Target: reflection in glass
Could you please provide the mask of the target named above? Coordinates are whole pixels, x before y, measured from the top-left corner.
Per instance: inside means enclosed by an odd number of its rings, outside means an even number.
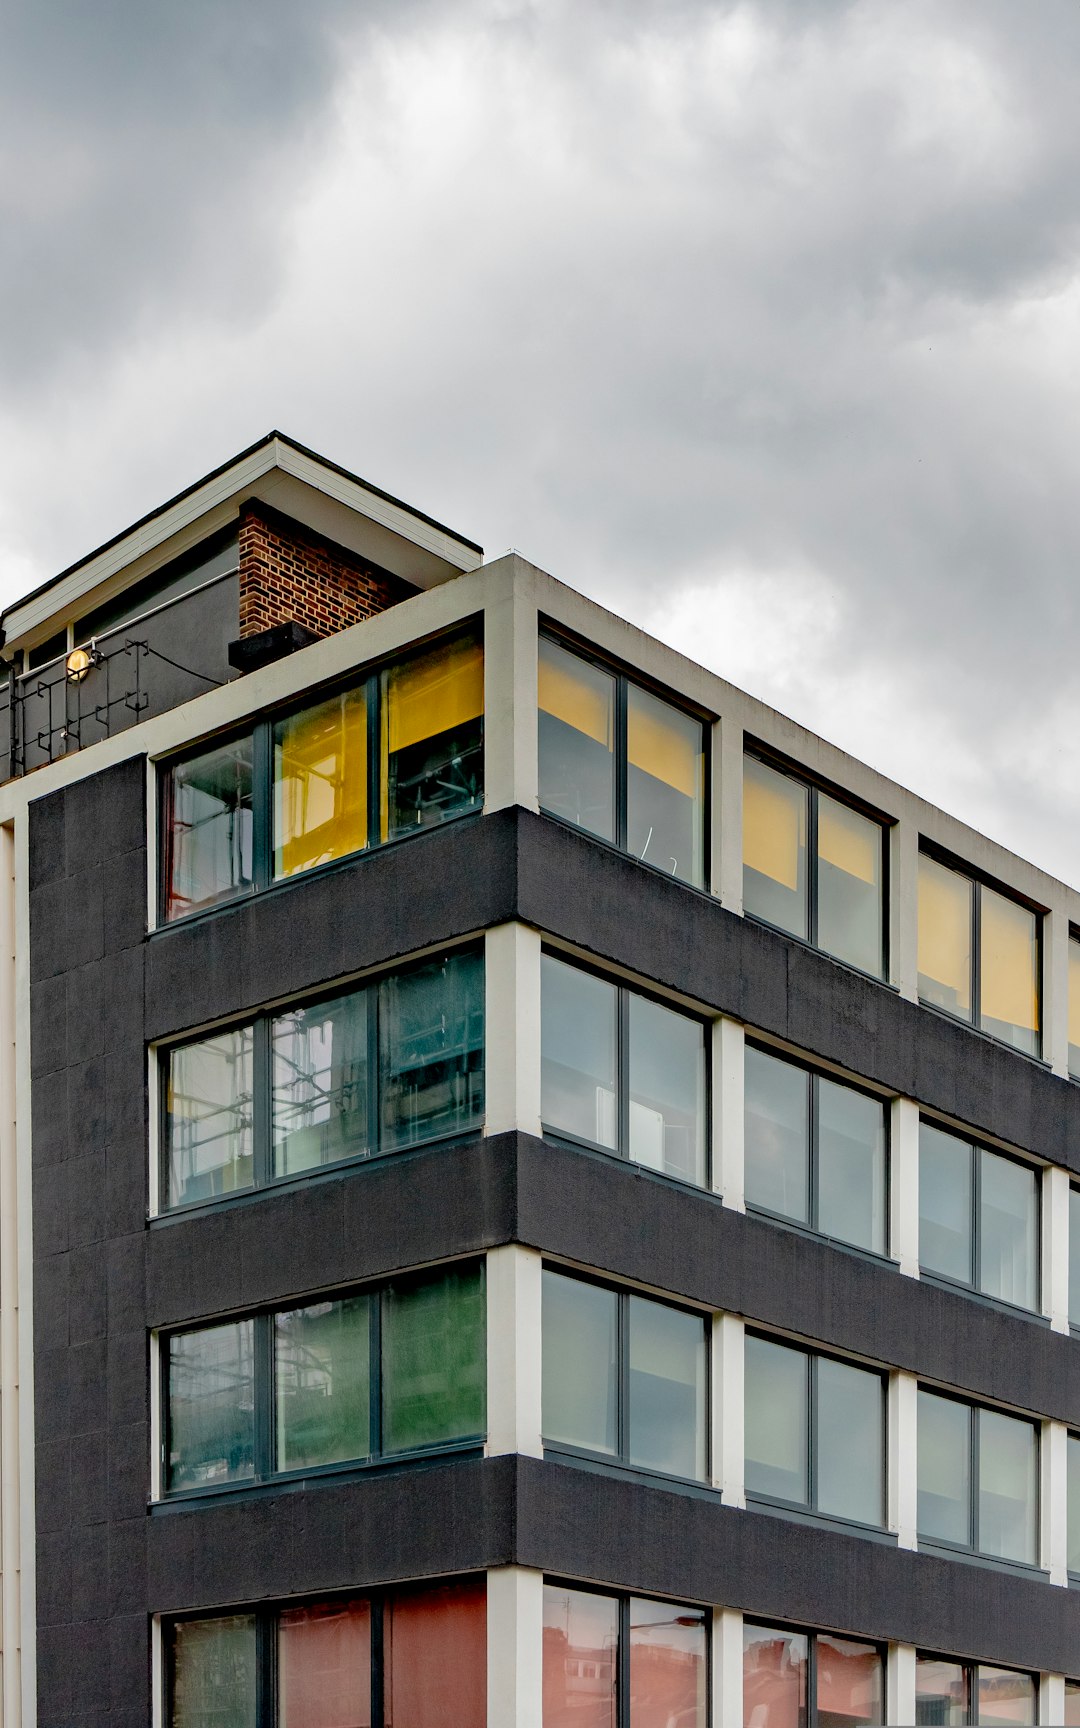
[[[171,1706],[170,1728],[255,1728],[257,1700],[256,1669],[256,1616],[248,1614],[177,1622],[171,1628],[169,1657]]]
[[[1080,1728],[1080,1680],[1065,1680],[1065,1704],[1063,1721],[1066,1728]]]
[[[379,987],[382,1142],[384,1149],[411,1145],[436,1136],[464,1132],[478,1125],[484,1113],[484,969],[482,953],[469,951],[389,977]]]
[[[227,901],[252,889],[252,738],[245,736],[171,768],[165,784],[164,814],[166,828],[165,915],[168,920]]]
[[[618,1602],[613,1598],[558,1585],[544,1584],[542,1712],[543,1728],[616,1728],[616,1698],[618,1639]]]
[[[384,1616],[384,1721],[387,1728],[481,1728],[487,1728],[486,1694],[487,1690],[486,1585],[482,1580],[395,1591],[387,1600]]]
[[[617,992],[614,986],[544,953],[541,959],[542,1001],[541,1061],[541,1113],[545,1126],[614,1150],[617,1145],[616,1070],[616,1034]]]
[[[703,1611],[640,1598],[630,1598],[629,1668],[630,1722],[637,1728],[706,1728],[707,1714],[706,1618]]]
[[[382,772],[383,798],[381,829],[383,840],[414,832],[479,808],[483,800],[483,724],[484,670],[482,646],[473,638],[461,637],[443,642],[383,672]]]
[[[809,1499],[808,1442],[809,1357],[803,1352],[748,1334],[745,1341],[745,1484],[748,1492],[805,1505]]]
[[[1067,1440],[1067,1566],[1070,1573],[1080,1575],[1080,1437],[1070,1433]]]
[[[885,1108],[881,1101],[820,1076],[817,1080],[817,1228],[830,1237],[882,1254],[885,1248]]]
[[[368,1004],[366,991],[355,991],[351,994],[285,1013],[272,1021],[273,1117],[274,1175],[291,1175],[368,1150]]]
[[[699,886],[703,883],[703,818],[704,756],[702,723],[630,683],[627,689],[627,850],[634,856],[683,881]]]
[[[629,996],[629,1156],[634,1161],[702,1186],[705,1179],[705,1033],[701,1023],[631,992]]]
[[[1038,1205],[1038,1179],[1034,1169],[984,1149],[977,1149],[980,1170],[979,1207],[979,1288],[983,1293],[1033,1310],[1037,1301]]]
[[[758,1626],[743,1621],[743,1728],[804,1728],[807,1720],[807,1676],[809,1639],[806,1634]]]
[[[612,675],[541,636],[539,643],[539,800],[541,808],[607,841],[615,841],[615,777],[614,736],[615,680]]]
[[[821,1356],[816,1363],[815,1500],[818,1512],[880,1526],[884,1515],[884,1399],[881,1375]]]
[[[979,1447],[978,1546],[983,1554],[1022,1562],[1036,1562],[1037,1442],[1034,1424],[983,1408],[978,1415]]]
[[[980,1665],[976,1671],[977,1710],[976,1719],[981,1728],[1032,1728],[1036,1721],[1036,1684],[1033,1676],[1006,1669],[1001,1669]]]
[[[706,1334],[702,1318],[648,1299],[629,1297],[629,1373],[628,1400],[629,1460],[633,1465],[701,1480],[706,1474]]]
[[[1071,935],[1068,944],[1068,1039],[1069,1043],[1068,1066],[1069,1075],[1080,1079],[1080,939]]]
[[[173,1050],[169,1053],[166,1137],[167,1203],[170,1207],[204,1200],[250,1187],[253,1179],[252,1154],[252,1028],[247,1025]]]
[[[368,840],[367,779],[367,706],[364,686],[334,696],[274,724],[274,877],[285,877],[365,848]]]
[[[243,1480],[254,1475],[254,1405],[253,1322],[249,1319],[173,1336],[168,1340],[168,1489],[188,1489]]]
[[[279,1698],[277,1728],[371,1728],[371,1606],[364,1600],[323,1602],[305,1607],[282,1609],[278,1621],[277,1657]]]
[[[919,1655],[916,1662],[916,1694],[915,1717],[916,1728],[965,1728],[970,1721],[969,1670],[965,1664]]]
[[[921,852],[919,857],[918,916],[918,986],[920,999],[969,1021],[972,1017],[971,984],[973,882]]]
[[[983,885],[980,895],[980,1027],[992,1035],[1035,1056],[1040,1050],[1038,967],[1038,922],[1035,913]]]
[[[618,1358],[617,1295],[612,1291],[547,1270],[543,1271],[542,1324],[542,1427],[546,1441],[612,1455],[618,1451],[617,1396]]]
[[[808,937],[807,838],[809,793],[806,787],[749,755],[744,758],[743,795],[743,891],[744,911],[804,939]]]
[[[482,1437],[486,1426],[486,1374],[484,1288],[481,1268],[472,1268],[421,1281],[389,1285],[382,1299],[382,1398],[383,1452],[391,1453]]]
[[[810,1076],[803,1070],[747,1044],[745,1054],[745,1175],[747,1203],[803,1223],[809,1223],[809,1122]]]
[[[883,912],[882,871],[883,833],[880,824],[863,816],[820,791],[817,795],[817,944],[827,952],[875,976],[881,976],[883,964],[882,916]]]
[[[854,1728],[858,1725],[879,1725],[884,1723],[884,1674],[880,1652],[873,1646],[821,1633],[816,1636],[816,1728]]]
[[[971,1523],[971,1410],[967,1406],[920,1389],[918,1394],[917,1527],[920,1536],[939,1539],[966,1546],[972,1546],[974,1534]]]
[[[368,1457],[371,1452],[369,1393],[369,1299],[363,1295],[278,1313],[274,1315],[275,1401],[277,1435],[276,1469],[291,1470]]]
[[[973,1148],[966,1142],[922,1122],[919,1135],[919,1197],[920,1219],[919,1250],[921,1267],[968,1284],[973,1283]]]

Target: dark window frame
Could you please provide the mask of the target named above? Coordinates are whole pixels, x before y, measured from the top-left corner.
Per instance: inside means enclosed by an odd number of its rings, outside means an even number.
[[[972,1536],[971,1543],[958,1543],[942,1537],[925,1534],[917,1529],[916,1534],[920,1547],[926,1546],[927,1550],[974,1557],[995,1567],[1028,1575],[1044,1571],[1040,1557],[1040,1532],[1042,1489],[1042,1440],[1040,1419],[1011,1410],[978,1403],[932,1384],[919,1381],[917,1390],[965,1408],[969,1414],[968,1435],[969,1486],[968,1526]],[[1035,1434],[1036,1450],[1035,1491],[1033,1514],[1036,1560],[1029,1562],[987,1553],[978,1546],[980,1481],[980,1418],[983,1411],[1028,1424]],[[916,1493],[918,1493],[918,1434],[916,1440]]]
[[[615,1672],[615,1728],[634,1728],[630,1712],[630,1662],[631,1600],[655,1602],[673,1609],[689,1609],[702,1614],[705,1634],[705,1728],[712,1728],[712,1691],[714,1610],[712,1606],[679,1601],[643,1591],[607,1589],[559,1574],[544,1572],[543,1587],[565,1588],[575,1592],[602,1598],[617,1605],[617,1642]]]
[[[1033,1682],[1036,1719],[1038,1711],[1038,1674],[1023,1668],[1015,1668],[1011,1665],[992,1662],[982,1662],[955,1655],[918,1648],[916,1652],[916,1662],[923,1661],[939,1662],[960,1667],[964,1672],[967,1691],[966,1712],[967,1728],[978,1728],[978,1695],[977,1678],[979,1670],[985,1668],[1002,1669]]]
[[[1042,1253],[1043,1245],[1042,1190],[1046,1168],[1017,1154],[972,1138],[927,1114],[920,1112],[919,1123],[956,1140],[966,1147],[971,1155],[969,1209],[971,1233],[971,1264],[974,1276],[970,1283],[922,1265],[920,1244],[919,1276],[927,1282],[962,1293],[1010,1313],[1040,1320],[1045,1319],[1040,1310],[1043,1282]],[[1034,1269],[1035,1273],[1034,1303],[1030,1308],[985,1291],[980,1286],[983,1229],[981,1221],[982,1153],[997,1157],[1034,1175],[1036,1180]]]
[[[1070,950],[1067,946],[1066,955],[1066,984],[1067,988],[1066,1007],[1066,1032],[1068,1032],[1068,1024],[1071,1007],[1069,981],[1072,968],[1069,963],[1070,955]],[[1075,943],[1080,951],[1080,927],[1070,922],[1068,926],[1067,937],[1068,944]],[[1071,1065],[1071,1060],[1067,1057],[1067,1071],[1068,1079],[1080,1084],[1080,1068],[1074,1071]],[[1075,1048],[1069,1039],[1067,1045],[1067,1051]]]
[[[762,1630],[796,1634],[807,1638],[806,1701],[803,1728],[818,1728],[818,1707],[817,1698],[818,1664],[817,1646],[819,1638],[834,1638],[839,1641],[857,1643],[875,1651],[879,1660],[883,1709],[887,1715],[887,1667],[888,1645],[880,1640],[856,1633],[838,1632],[791,1623],[782,1619],[769,1620],[743,1615],[743,1626]],[[744,1642],[742,1679],[745,1684],[745,1646]]]

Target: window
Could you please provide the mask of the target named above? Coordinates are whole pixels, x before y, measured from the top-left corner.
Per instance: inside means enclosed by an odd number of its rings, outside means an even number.
[[[482,1441],[486,1426],[484,1281],[481,1267],[472,1266],[281,1310],[172,1334],[162,1341],[165,1454],[164,1489],[169,1493],[186,1493],[249,1483],[285,1474]]]
[[[542,1305],[542,1421],[545,1445],[595,1454],[642,1468],[702,1481],[707,1475],[707,1324],[704,1317],[669,1305],[544,1269]]]
[[[486,1728],[486,1595],[483,1581],[452,1582],[402,1588],[376,1595],[266,1608],[213,1618],[175,1620],[164,1627],[168,1728],[310,1728],[389,1728],[393,1722],[412,1728]]]
[[[542,810],[615,845],[666,874],[699,887],[705,882],[705,736],[702,722],[636,684],[542,635],[539,644],[539,800]]]
[[[542,1728],[703,1728],[707,1728],[708,1616],[702,1609],[636,1597],[610,1596],[561,1584],[544,1583]]]
[[[1080,1728],[1080,1680],[1065,1679],[1065,1701],[1064,1720],[1065,1728]]]
[[[207,909],[316,866],[419,831],[480,808],[483,800],[483,650],[477,637],[471,634],[448,637],[348,688],[169,767],[162,776],[163,879],[161,912],[166,920]]]
[[[745,1342],[745,1480],[747,1496],[878,1527],[884,1523],[886,1377],[876,1372],[748,1332]]]
[[[1072,1078],[1080,1078],[1080,935],[1070,930],[1068,945],[1068,1072]]]
[[[1069,1195],[1069,1318],[1071,1327],[1080,1327],[1080,1188],[1070,1184]]]
[[[1080,1436],[1070,1433],[1067,1438],[1067,1566],[1070,1574],[1080,1577]]]
[[[917,1528],[920,1538],[1031,1566],[1037,1563],[1038,1437],[1034,1422],[957,1401],[920,1388],[918,1398]]]
[[[1038,1220],[1039,1178],[1034,1168],[943,1131],[924,1121],[920,1125],[919,1191],[921,1269],[994,1298],[1033,1311],[1039,1301],[1038,1274],[1039,1234]]]
[[[541,1110],[545,1130],[609,1150],[656,1171],[700,1185],[706,1182],[706,1031],[704,1023],[545,953],[542,957]]]
[[[1031,1055],[1040,1055],[1040,920],[1029,908],[922,852],[919,859],[918,919],[918,974],[920,999]]]
[[[883,1653],[878,1646],[825,1633],[809,1633],[743,1622],[743,1728],[856,1728],[860,1725],[879,1725],[885,1722]]]
[[[809,1071],[748,1042],[745,1054],[745,1196],[749,1208],[805,1225],[832,1238],[883,1255],[886,1245],[886,1106],[881,1099]]]
[[[793,935],[874,976],[884,976],[884,830],[881,823],[756,756],[744,756],[743,799],[743,896],[745,913]]]
[[[920,1653],[916,1660],[916,1708],[915,1721],[919,1728],[966,1728],[970,1725],[1034,1725],[1036,1721],[1037,1685],[1034,1675]]]
[[[328,998],[256,1017],[256,1021],[163,1051],[162,1204],[169,1208],[209,1201],[354,1158],[385,1152],[478,1127],[484,1112],[484,963],[480,950],[460,951]]]

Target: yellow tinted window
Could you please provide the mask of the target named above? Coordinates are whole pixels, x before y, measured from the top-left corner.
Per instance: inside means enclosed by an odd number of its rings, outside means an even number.
[[[381,831],[383,839],[437,823],[480,805],[483,794],[482,726],[484,695],[483,649],[472,637],[458,637],[438,644],[383,673],[382,804]]]
[[[359,850],[367,844],[367,727],[365,691],[361,688],[340,694],[277,724],[275,728],[274,873],[280,878]]]
[[[806,889],[806,848],[808,789],[750,756],[744,760],[743,816],[744,909],[798,936],[808,936],[808,913]]]
[[[1037,1050],[1039,1026],[1037,920],[1033,912],[984,886],[981,891],[981,962],[980,1025],[994,1035],[1033,1053]]]
[[[1068,984],[1069,990],[1069,1072],[1080,1078],[1080,941],[1070,937],[1068,948],[1069,958]]]
[[[919,860],[918,922],[918,959],[919,995],[926,1001],[967,1019],[971,1019],[971,936],[973,883],[922,853]]]
[[[703,735],[701,723],[634,685],[627,686],[627,850],[678,879],[701,885],[703,878],[702,812],[703,808]]]

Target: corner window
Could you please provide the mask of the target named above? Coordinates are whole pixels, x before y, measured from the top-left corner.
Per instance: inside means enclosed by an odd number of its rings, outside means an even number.
[[[539,800],[542,810],[617,846],[668,875],[701,888],[705,879],[705,736],[701,720],[542,634],[539,643]]]
[[[919,1538],[1026,1565],[1037,1565],[1038,1467],[1038,1434],[1034,1422],[957,1401],[920,1388],[918,1395],[917,1523]]]
[[[668,1728],[707,1728],[708,1616],[702,1609],[637,1597],[614,1596],[554,1583],[544,1583],[542,1728]]]
[[[886,1105],[881,1099],[809,1071],[748,1042],[745,1054],[745,1178],[747,1207],[804,1225],[836,1240],[880,1254],[886,1250]]]
[[[973,1025],[1017,1049],[1038,1057],[1041,1051],[1039,916],[1027,907],[923,852],[919,859],[918,918],[918,987],[921,1000]]]
[[[608,1150],[659,1172],[702,1186],[706,1180],[706,1029],[704,1023],[545,953],[542,957],[541,1108],[544,1130]]]
[[[335,1298],[170,1335],[163,1341],[165,1461],[165,1490],[173,1494],[240,1485],[279,1476],[482,1441],[486,1426],[484,1285],[482,1269],[474,1266]]]
[[[1036,1723],[1037,1685],[1035,1675],[919,1653],[916,1660],[916,1725],[942,1725],[946,1728],[966,1728],[972,1724],[1032,1725]]]
[[[162,1196],[166,1208],[204,1202],[322,1168],[352,1157],[365,1157],[477,1128],[484,1112],[484,966],[481,952],[467,949],[329,998],[257,1017],[255,1022],[163,1051],[164,1084]]]
[[[745,1341],[745,1481],[748,1496],[879,1527],[884,1523],[885,1461],[885,1379],[882,1374],[750,1333]]]
[[[749,753],[744,756],[743,791],[743,900],[745,913],[805,941],[875,977],[884,976],[884,830],[882,824],[817,788]]]
[[[919,1193],[920,1225],[920,1265],[923,1271],[954,1281],[988,1296],[1034,1312],[1039,1300],[1039,1179],[1036,1169],[923,1122],[920,1126]]]
[[[227,902],[270,883],[478,810],[483,802],[483,650],[477,636],[466,634],[444,639],[340,691],[167,768],[162,775],[162,917],[167,921]]]
[[[828,1633],[813,1633],[766,1626],[745,1620],[743,1630],[743,1728],[868,1728],[885,1723],[884,1668],[883,1652],[878,1646]]]
[[[545,1444],[600,1456],[645,1469],[702,1481],[707,1476],[707,1324],[702,1315],[545,1269],[543,1274],[542,1339],[542,1421]]]

